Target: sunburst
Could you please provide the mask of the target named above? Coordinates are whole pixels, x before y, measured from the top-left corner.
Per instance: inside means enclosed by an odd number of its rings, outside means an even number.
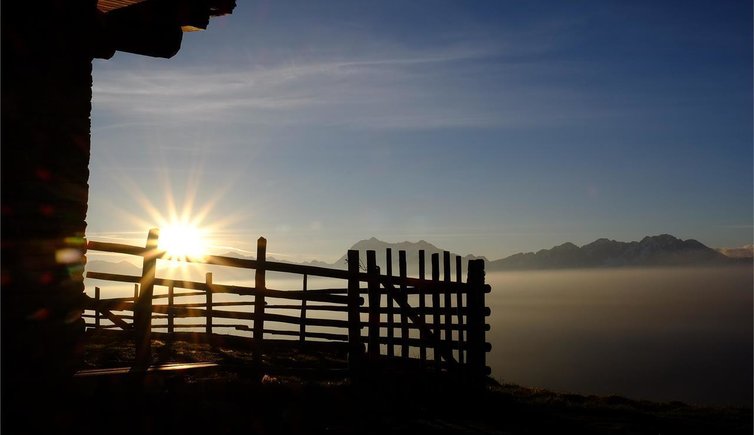
[[[117,212],[131,222],[132,227],[146,229],[159,228],[158,248],[163,254],[159,269],[167,274],[166,278],[178,278],[183,276],[191,262],[200,262],[214,251],[228,246],[226,229],[233,226],[239,221],[249,219],[248,215],[224,213],[220,220],[213,211],[219,202],[233,185],[233,180],[226,178],[226,183],[210,195],[199,195],[199,188],[201,184],[201,170],[194,167],[194,171],[190,171],[181,195],[176,195],[171,178],[166,170],[161,171],[162,189],[158,190],[162,193],[161,201],[156,202],[133,180],[128,177],[122,177],[117,180],[138,205],[139,214],[116,206]]]
[[[206,232],[204,229],[191,222],[183,221],[170,222],[165,226],[160,228],[158,248],[165,252],[165,258],[169,260],[196,260],[205,257],[208,253],[208,246]]]

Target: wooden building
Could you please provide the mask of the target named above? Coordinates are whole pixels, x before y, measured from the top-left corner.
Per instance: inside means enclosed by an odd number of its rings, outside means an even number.
[[[183,32],[206,28],[211,17],[231,13],[235,6],[235,0],[36,0],[2,2],[2,169],[2,291],[2,384],[4,405],[29,397],[40,397],[70,377],[78,366],[84,327],[81,317],[84,286],[85,241],[90,149],[90,122],[92,87],[92,62],[93,58],[110,59],[117,50],[155,57],[171,58],[180,49]]]

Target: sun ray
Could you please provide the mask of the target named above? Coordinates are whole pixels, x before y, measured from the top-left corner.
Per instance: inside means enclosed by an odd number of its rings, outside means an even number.
[[[160,229],[159,242],[159,249],[165,251],[166,259],[171,260],[191,260],[200,259],[207,255],[207,249],[206,238],[204,230],[190,222],[183,221],[179,221],[168,224]]]
[[[125,174],[114,178],[131,200],[132,205],[126,206],[129,202],[111,200],[114,215],[128,223],[128,227],[145,231],[151,228],[160,228],[159,249],[165,253],[158,267],[162,274],[179,277],[182,272],[192,268],[190,260],[214,254],[224,254],[230,245],[235,245],[233,249],[239,248],[244,242],[238,239],[238,227],[242,222],[246,227],[253,218],[253,213],[239,212],[239,207],[229,211],[218,212],[219,204],[238,183],[239,174],[222,174],[222,181],[214,185],[211,192],[206,191],[203,179],[206,175],[201,161],[195,161],[187,171],[172,171],[165,167],[149,167],[153,183],[143,183],[148,179],[136,179]],[[128,242],[143,246],[144,238],[136,237]],[[235,236],[229,239],[226,233],[231,233]]]

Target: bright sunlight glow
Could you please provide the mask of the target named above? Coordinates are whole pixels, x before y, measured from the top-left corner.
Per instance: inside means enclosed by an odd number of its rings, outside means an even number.
[[[159,248],[165,251],[167,258],[180,260],[183,259],[200,258],[206,255],[208,247],[201,229],[196,226],[189,223],[181,222],[173,222],[161,228],[159,236]]]

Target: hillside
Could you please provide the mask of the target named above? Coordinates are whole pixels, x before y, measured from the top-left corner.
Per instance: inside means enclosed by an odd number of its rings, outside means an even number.
[[[221,368],[200,372],[169,372],[144,379],[112,376],[80,379],[66,391],[66,401],[57,401],[45,419],[38,419],[39,407],[21,409],[18,419],[25,417],[31,433],[37,424],[58,433],[78,433],[83,428],[92,427],[117,433],[143,433],[356,434],[509,434],[569,433],[588,434],[751,434],[751,408],[698,407],[678,402],[664,403],[632,400],[617,396],[598,397],[555,392],[490,381],[483,390],[470,390],[456,384],[448,377],[376,370],[358,381],[344,377],[307,377],[272,374],[265,376],[238,368],[251,360],[248,349],[226,345],[218,347],[179,340],[170,345],[161,341],[152,342],[164,362],[212,361],[221,364]],[[105,331],[88,336],[84,361],[98,367],[127,365],[133,357],[133,343]],[[270,357],[284,364],[321,363],[327,355],[309,350],[277,348]]]

